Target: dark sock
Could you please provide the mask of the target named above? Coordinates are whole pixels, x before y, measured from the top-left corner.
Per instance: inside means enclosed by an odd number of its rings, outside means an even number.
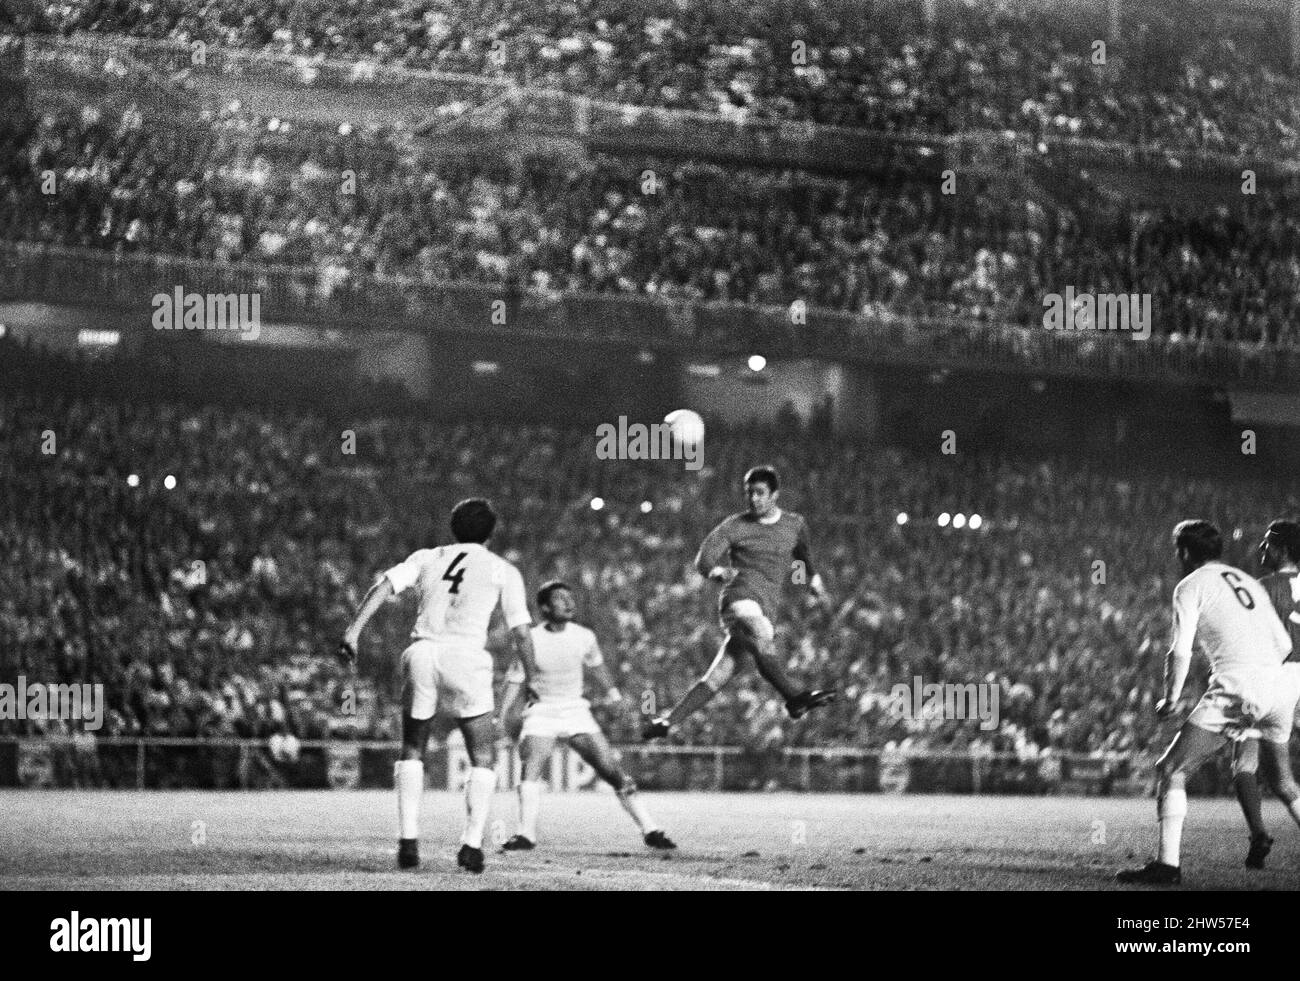
[[[683,720],[703,708],[708,702],[712,700],[716,693],[710,686],[701,681],[695,684],[669,713],[668,722],[670,726],[676,726]]]
[[[1252,838],[1266,833],[1262,815],[1261,796],[1255,772],[1234,774],[1233,782],[1236,794],[1249,828]]]
[[[801,693],[801,689],[794,686],[785,675],[774,657],[755,651],[753,654],[754,662],[761,676],[782,696],[785,701],[789,702]]]

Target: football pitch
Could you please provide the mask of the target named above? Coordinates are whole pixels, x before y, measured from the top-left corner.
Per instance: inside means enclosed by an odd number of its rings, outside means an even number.
[[[463,805],[459,794],[433,791],[425,796],[421,867],[411,872],[395,869],[394,795],[385,791],[160,792],[0,791],[0,889],[172,890],[563,889],[678,890],[877,889],[931,890],[1115,889],[1114,869],[1144,860],[1154,847],[1154,802],[1148,799],[784,794],[645,793],[648,806],[681,847],[667,856],[648,851],[611,793],[545,793],[539,829],[542,842],[532,853],[503,853],[487,842],[488,869],[479,877],[456,869],[454,858]],[[1184,889],[1294,889],[1300,878],[1300,835],[1277,802],[1267,801],[1265,815],[1277,842],[1265,871],[1251,872],[1242,866],[1247,838],[1234,800],[1192,799],[1183,848]],[[514,832],[515,796],[499,792],[489,825],[498,838]]]

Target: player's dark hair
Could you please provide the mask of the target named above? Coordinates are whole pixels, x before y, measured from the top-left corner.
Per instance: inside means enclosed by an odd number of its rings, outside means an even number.
[[[1300,562],[1300,523],[1284,519],[1279,519],[1271,522],[1266,531],[1266,537],[1279,545],[1289,561],[1294,562]]]
[[[1173,534],[1174,546],[1179,549],[1185,549],[1192,560],[1198,562],[1205,562],[1217,559],[1222,555],[1223,543],[1220,531],[1212,522],[1200,519],[1181,521],[1175,528]]]
[[[457,542],[466,543],[485,543],[491,535],[496,525],[497,516],[490,502],[483,498],[472,498],[461,501],[453,509],[450,522],[451,530]]]
[[[745,485],[757,482],[765,483],[772,493],[779,489],[779,479],[775,468],[767,465],[761,465],[751,468],[745,475],[744,481]]]
[[[543,584],[536,593],[536,601],[539,607],[549,605],[551,595],[558,590],[571,588],[566,581],[558,580],[551,580]]]

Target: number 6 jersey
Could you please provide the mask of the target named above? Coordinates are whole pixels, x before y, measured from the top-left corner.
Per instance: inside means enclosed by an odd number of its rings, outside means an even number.
[[[419,609],[412,635],[412,639],[437,641],[482,649],[486,647],[488,629],[492,614],[499,602],[507,627],[511,629],[531,623],[522,576],[514,566],[478,543],[458,543],[419,551],[384,573],[397,595],[414,585],[419,589]]]
[[[1279,668],[1291,649],[1291,640],[1263,586],[1248,574],[1218,561],[1206,563],[1182,579],[1175,588],[1173,595],[1173,649],[1177,656],[1191,658],[1193,644],[1200,647],[1209,662],[1212,688],[1239,694],[1257,694],[1274,683]]]

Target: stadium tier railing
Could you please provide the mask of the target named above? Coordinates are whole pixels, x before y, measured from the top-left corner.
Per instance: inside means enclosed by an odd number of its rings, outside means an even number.
[[[1027,754],[913,749],[706,747],[638,744],[618,747],[625,766],[643,788],[661,791],[786,791],[892,793],[1143,795],[1152,788],[1154,755],[1132,753],[1079,754],[1048,751]],[[389,788],[399,749],[397,741],[357,739],[305,740],[108,736],[78,735],[0,736],[0,787],[32,788],[75,787],[142,789]],[[470,764],[456,736],[433,744],[426,757],[429,785],[459,790]],[[554,790],[594,789],[600,784],[592,770],[567,749],[558,748],[547,775]],[[1228,793],[1230,778],[1222,761],[1209,763],[1190,782],[1193,792]],[[513,745],[503,741],[499,771],[500,787],[510,787],[519,770]]]
[[[186,81],[194,76],[211,75],[291,88],[382,92],[424,112],[413,128],[427,131],[462,120],[481,127],[576,137],[596,149],[676,156],[687,146],[693,155],[711,159],[848,172],[874,172],[902,167],[918,173],[958,165],[973,147],[1000,146],[1006,153],[1073,169],[1090,166],[1165,172],[1183,177],[1237,175],[1249,167],[1261,181],[1281,180],[1300,174],[1300,163],[1279,154],[1251,154],[1096,139],[1045,132],[970,129],[955,133],[872,130],[757,117],[739,110],[730,114],[652,107],[596,99],[562,90],[522,85],[507,77],[412,69],[371,61],[259,52],[213,45],[80,32],[70,36],[32,34],[22,38],[30,70],[56,68],[61,71],[80,62],[97,75],[99,66],[129,64],[152,67],[161,77],[148,85],[136,73],[114,72],[123,85],[136,84],[145,99],[151,92],[162,97],[161,109],[172,111],[178,97],[190,98],[195,109],[202,101],[213,116],[227,110],[229,102]],[[320,117],[296,112],[292,102],[278,101],[276,116],[317,125]]]
[[[0,300],[39,301],[114,309],[127,328],[151,329],[154,296],[180,287],[194,293],[257,293],[263,324],[289,323],[346,329],[398,329],[514,335],[531,333],[703,354],[745,354],[760,349],[769,357],[802,357],[960,369],[981,367],[1062,375],[1219,383],[1240,388],[1283,388],[1300,381],[1300,354],[1291,350],[1240,344],[1138,340],[1118,332],[1060,332],[946,312],[858,314],[822,309],[669,299],[641,295],[543,292],[499,284],[427,281],[351,272],[338,268],[231,264],[142,253],[116,253],[0,240]],[[497,323],[503,302],[506,322]]]

